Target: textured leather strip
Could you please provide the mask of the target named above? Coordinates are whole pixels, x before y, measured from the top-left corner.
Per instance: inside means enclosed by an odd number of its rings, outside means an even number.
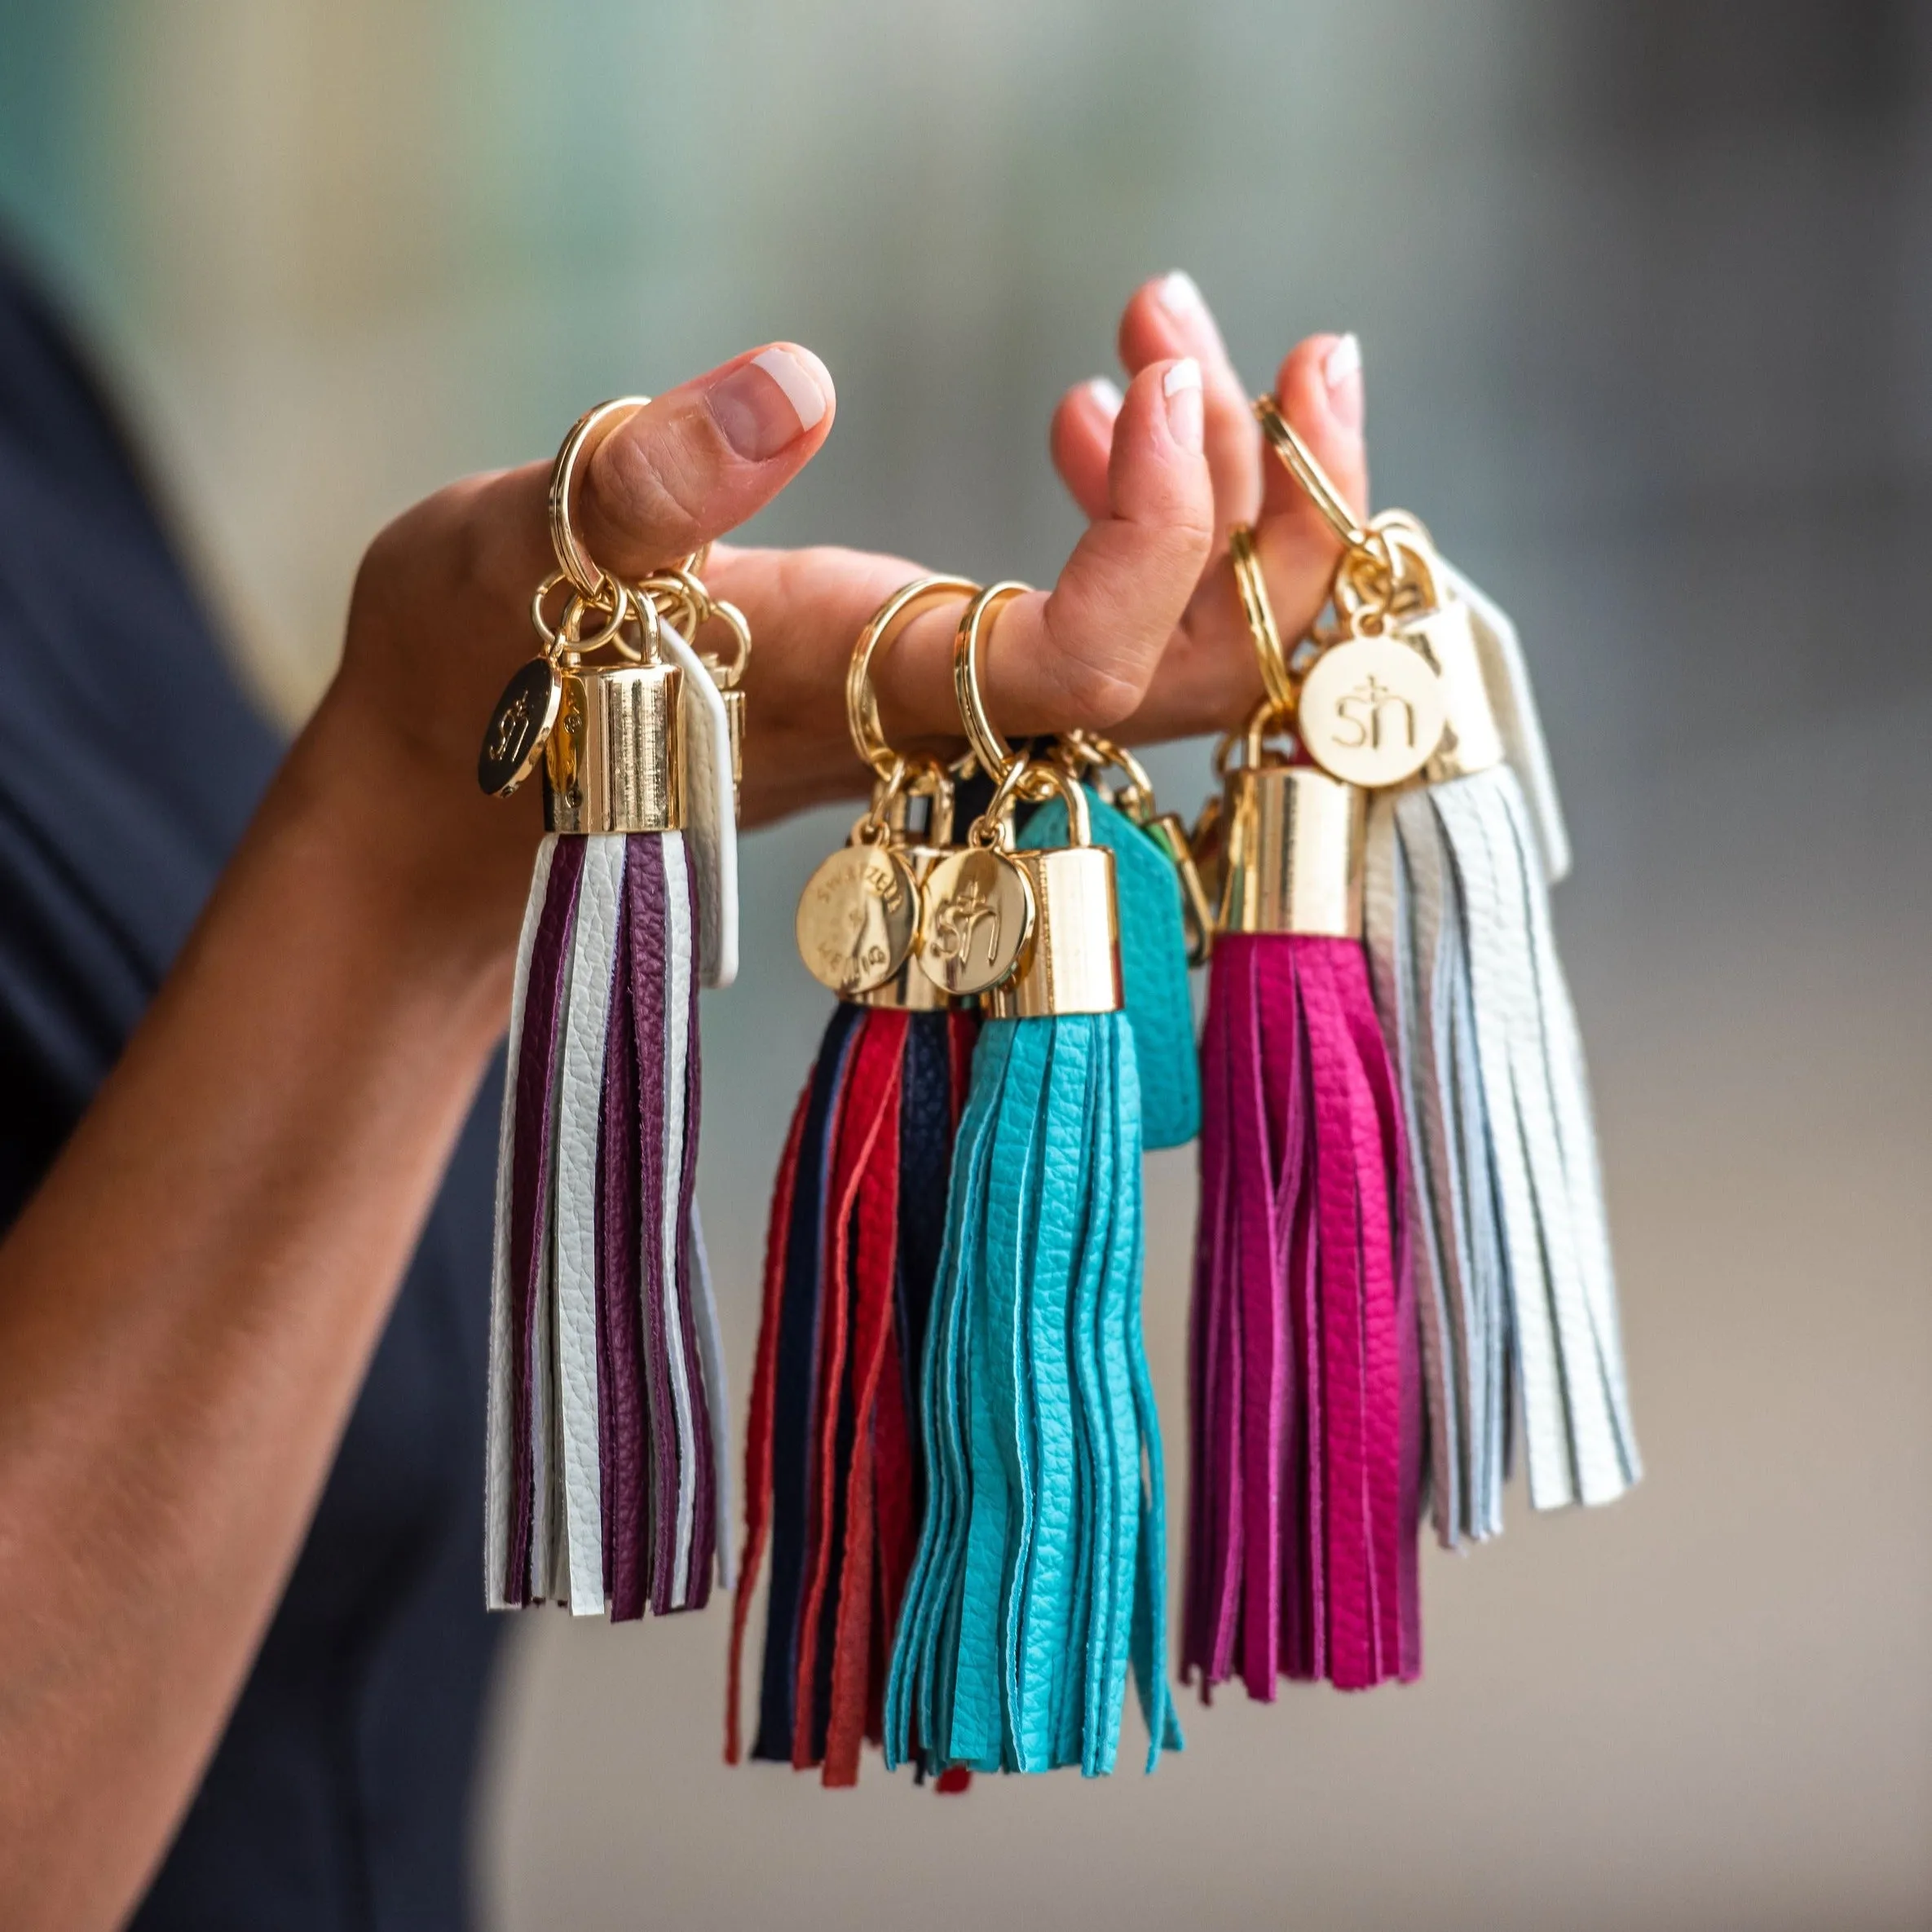
[[[664,624],[659,634],[664,655],[682,671],[680,711],[685,761],[685,841],[697,886],[695,930],[697,973],[702,986],[717,990],[734,983],[739,964],[739,902],[735,787],[731,773],[730,726],[723,695],[699,655],[674,626]]]
[[[557,1346],[557,1398],[571,1608],[578,1616],[599,1615],[606,1608],[597,1300],[598,1143],[612,976],[620,925],[625,841],[621,836],[586,836],[565,982],[561,1061],[556,1119],[553,1272]]]
[[[668,1065],[669,948],[668,893],[661,835],[634,835],[638,841],[626,868],[631,891],[632,945],[627,958],[637,1048],[639,1149],[637,1185],[639,1204],[638,1237],[651,1534],[646,1559],[647,1602],[653,1614],[665,1614],[674,1607],[672,1590],[676,1538],[677,1432],[672,1394],[671,1363],[675,1332],[668,1312],[671,1284],[666,1281],[664,1202],[673,1186],[666,1131],[670,1113]]]
[[[845,1076],[851,1039],[866,1009],[840,1003],[828,1023],[809,1087],[782,1251],[782,1274],[773,1351],[771,1562],[758,1726],[752,1749],[755,1758],[792,1762],[798,1660],[797,1639],[806,1559],[805,1530],[812,1470],[803,1449],[811,1440],[812,1396],[818,1352],[819,1256],[827,1189],[831,1122]]]
[[[613,976],[609,1043],[606,1056],[599,1150],[598,1239],[599,1388],[602,1400],[606,1566],[611,1617],[617,1621],[640,1619],[647,1604],[652,1526],[643,1299],[641,1177],[642,1162],[642,1097],[646,1080],[646,1056],[655,1043],[641,1034],[634,965],[651,908],[647,857],[626,865],[617,968]]]
[[[509,1031],[508,1061],[501,1110],[492,1259],[487,1422],[484,1585],[487,1608],[504,1609],[521,1604],[527,1596],[527,1579],[512,1590],[506,1573],[516,1405],[514,1369],[512,1179],[514,1171],[520,1049],[532,957],[540,926],[557,837],[547,834],[539,845],[516,957]]]
[[[827,1213],[822,1229],[820,1339],[812,1426],[814,1478],[809,1496],[805,1575],[797,1649],[792,1763],[806,1769],[822,1760],[829,1661],[822,1625],[828,1586],[836,1600],[843,1546],[844,1481],[858,1423],[849,1358],[856,1312],[851,1292],[856,1213],[867,1170],[887,1130],[889,1109],[895,1103],[903,1030],[896,1014],[867,1012],[855,1032],[849,1051],[848,1073],[833,1123]]]
[[[1515,625],[1505,612],[1462,573],[1445,563],[1442,567],[1444,585],[1469,608],[1485,691],[1503,743],[1506,759],[1528,801],[1542,876],[1548,885],[1560,883],[1571,870],[1572,852],[1532,682]]]
[[[581,840],[563,838],[554,848],[542,912],[532,951],[522,1027],[515,1046],[514,1158],[510,1189],[510,1331],[513,1421],[503,1591],[507,1602],[523,1604],[540,1595],[532,1566],[540,1557],[548,1568],[548,1518],[539,1525],[539,1493],[549,1481],[536,1450],[541,1436],[540,1330],[544,1312],[551,1183],[550,1135],[564,972],[583,851]]]
[[[739,1582],[734,1600],[728,1670],[725,1757],[730,1765],[741,1762],[743,1655],[753,1586],[762,1561],[770,1522],[773,1479],[773,1423],[781,1304],[785,1275],[784,1234],[790,1224],[814,1083],[809,1083],[796,1105],[779,1167],[768,1221],[761,1322],[748,1415],[744,1484],[745,1531],[739,1566]]]
[[[693,1384],[695,1349],[683,1277],[695,1150],[691,1137],[691,1087],[699,1049],[695,1028],[695,937],[690,876],[681,834],[655,835],[664,867],[666,917],[664,1177],[662,1194],[646,1203],[659,1209],[659,1264],[665,1295],[665,1344],[669,1363],[675,1431],[672,1490],[675,1498],[668,1607],[677,1610],[692,1606],[692,1547],[698,1511],[697,1475],[701,1434],[708,1439],[708,1426],[699,1414]]]
[[[899,1365],[887,1361],[893,1335],[898,1240],[901,1122],[911,1014],[880,1011],[871,1017],[855,1085],[858,1096],[876,1092],[876,1106],[854,1106],[857,1119],[874,1116],[866,1146],[860,1151],[852,1220],[849,1274],[853,1295],[850,1336],[852,1396],[848,1441],[832,1479],[843,1490],[842,1554],[836,1579],[836,1615],[822,1752],[827,1785],[855,1784],[866,1726],[871,1672],[877,1532],[875,1490],[876,1418],[882,1383],[900,1381]]]

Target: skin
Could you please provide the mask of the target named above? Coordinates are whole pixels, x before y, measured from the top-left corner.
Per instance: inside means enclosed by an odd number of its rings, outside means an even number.
[[[540,803],[483,799],[472,776],[479,730],[510,669],[531,653],[527,596],[551,565],[544,513],[547,463],[460,482],[409,510],[376,538],[358,574],[339,675],[287,758],[174,969],[55,1166],[0,1247],[0,1925],[111,1928],[137,1901],[198,1780],[284,1586],[375,1343],[501,1026]],[[1222,553],[1228,523],[1266,502],[1261,547],[1283,626],[1304,624],[1322,599],[1334,554],[1314,516],[1271,474],[1211,317],[1172,311],[1151,284],[1127,305],[1119,346],[1131,381],[1118,415],[1087,387],[1069,394],[1052,425],[1055,463],[1091,522],[1052,591],[1015,602],[992,633],[984,681],[995,718],[1015,733],[1082,724],[1142,740],[1218,727],[1241,716],[1259,688]],[[718,547],[706,575],[753,626],[744,809],[749,824],[863,787],[843,726],[842,676],[854,634],[915,565],[842,549],[771,552]],[[600,446],[585,469],[576,522],[593,557],[635,576],[736,527],[792,479],[831,429],[831,382],[807,351],[792,350],[823,389],[823,420],[748,457],[726,438],[747,395],[748,355],[659,398]],[[952,738],[949,613],[913,624],[880,665],[886,724],[900,742]],[[1330,394],[1320,373],[1334,338],[1315,338],[1282,367],[1282,406],[1349,493],[1361,496],[1360,392]],[[1194,356],[1204,374],[1196,396],[1162,395],[1176,358]]]

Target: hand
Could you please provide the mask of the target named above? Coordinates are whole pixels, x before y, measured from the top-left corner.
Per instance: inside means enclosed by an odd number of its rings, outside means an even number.
[[[1228,729],[1242,720],[1262,695],[1255,656],[1227,556],[1228,530],[1237,523],[1255,525],[1257,550],[1281,636],[1291,646],[1325,602],[1339,551],[1339,540],[1263,439],[1245,386],[1233,368],[1214,317],[1191,279],[1179,272],[1141,285],[1127,303],[1118,333],[1120,358],[1130,373],[1181,355],[1196,358],[1203,373],[1206,457],[1214,487],[1215,542],[1198,586],[1153,666],[1141,702],[1122,720],[1114,735],[1134,742]],[[1358,517],[1366,515],[1368,487],[1360,347],[1352,336],[1317,335],[1303,341],[1281,364],[1273,394],[1286,419],[1307,443]],[[1104,511],[1107,470],[1119,424],[1112,385],[1102,377],[1070,390],[1056,410],[1052,430],[1054,463],[1071,495],[1091,518]]]
[[[1092,523],[1050,593],[1038,593],[1003,607],[985,645],[982,680],[995,721],[1014,735],[1081,724],[1136,743],[1224,730],[1241,722],[1260,695],[1259,672],[1225,552],[1232,524],[1256,523],[1257,545],[1279,624],[1292,641],[1325,602],[1339,545],[1264,443],[1212,317],[1190,280],[1172,276],[1138,289],[1121,319],[1120,352],[1131,379],[1125,395],[1104,379],[1070,390],[1053,418],[1055,465]],[[866,778],[843,737],[842,673],[850,641],[877,603],[916,571],[912,563],[836,550],[730,553],[714,551],[713,579],[752,615],[757,636],[783,642],[753,660],[756,756],[782,769],[764,780],[794,802],[861,789]],[[1281,366],[1276,393],[1283,411],[1359,514],[1366,507],[1366,467],[1359,351],[1352,338],[1325,335],[1303,341]],[[955,612],[941,606],[911,622],[875,672],[893,742],[957,739],[949,673]],[[1211,491],[1211,509],[1201,499],[1203,467]]]
[[[536,827],[536,787],[507,802],[482,796],[473,778],[477,742],[503,682],[535,647],[527,612],[532,589],[554,567],[545,518],[546,462],[455,483],[404,514],[377,538],[358,573],[342,667],[292,761],[336,793],[382,801],[385,861],[407,867],[454,920],[475,914],[479,941],[495,949],[512,944]],[[1111,421],[1112,448],[1091,489],[1094,519],[1050,593],[1030,595],[1002,612],[989,648],[986,689],[997,721],[1016,732],[1113,722],[1136,707],[1193,594],[1215,538],[1200,369],[1189,359],[1149,357]],[[636,580],[696,549],[750,517],[796,475],[827,438],[836,408],[831,376],[808,350],[782,343],[743,355],[656,399],[603,439],[585,465],[574,521],[591,556],[619,576]],[[922,567],[904,560],[829,548],[789,553],[719,547],[705,568],[709,585],[744,610],[753,629],[743,807],[751,825],[819,799],[862,792],[868,778],[847,739],[842,688],[849,650],[871,610]],[[950,681],[953,611],[937,611],[913,626],[880,663],[879,688],[895,741],[956,741],[960,733]]]

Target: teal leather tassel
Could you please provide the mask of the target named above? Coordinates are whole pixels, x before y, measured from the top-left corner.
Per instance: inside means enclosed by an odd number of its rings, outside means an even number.
[[[1088,785],[1086,791],[1093,842],[1114,852],[1124,1007],[1132,1028],[1141,1083],[1143,1145],[1158,1149],[1184,1145],[1197,1138],[1201,1127],[1202,1096],[1180,886],[1171,858],[1147,831]],[[1026,849],[1065,845],[1069,835],[1066,806],[1054,796],[1039,804],[1026,821],[1017,843]]]
[[[1142,1225],[1140,1096],[1133,1029],[1123,1012],[992,1020],[982,1029],[951,1174],[945,1247],[924,1362],[923,1418],[930,1493],[886,1690],[887,1761],[1026,1773],[1077,1765],[1088,1776],[1114,1770],[1129,1670],[1151,1736],[1147,1768],[1182,1742],[1167,1685],[1164,1484],[1158,1429],[1141,1336]]]

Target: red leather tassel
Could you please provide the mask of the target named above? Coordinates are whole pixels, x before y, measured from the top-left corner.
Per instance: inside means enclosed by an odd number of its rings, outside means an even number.
[[[776,1181],[769,1220],[761,1329],[748,1409],[744,1508],[746,1530],[734,1604],[728,1666],[726,1762],[734,1766],[741,1761],[741,1702],[743,1649],[751,1605],[752,1583],[762,1561],[769,1532],[772,1498],[773,1415],[778,1330],[777,1312],[783,1281],[783,1230],[790,1219],[809,1092],[809,1087],[795,1109]]]
[[[912,1400],[945,1199],[945,1176],[977,1025],[972,1015],[843,1006],[836,1012],[793,1123],[770,1219],[761,1330],[747,1444],[746,1543],[732,1638],[726,1756],[738,1762],[743,1642],[751,1586],[769,1544],[772,1567],[758,1731],[752,1755],[822,1769],[828,1786],[856,1783],[863,1744],[882,1736],[885,1664],[916,1546],[924,1488]]]
[[[871,1424],[880,1352],[889,1334],[897,1237],[898,1105],[907,1013],[889,1010],[871,1012],[859,1030],[833,1136],[830,1279],[847,1290],[830,1295],[821,1345],[817,1481],[809,1536],[811,1555],[798,1651],[794,1767],[804,1770],[819,1762],[814,1733],[822,1620],[838,1521],[844,1520],[831,1696],[823,1760],[827,1784],[855,1783],[860,1740],[849,1708],[836,1753],[831,1740],[840,1702],[837,1634],[845,1634],[848,1658],[847,1705],[851,1704],[850,1661],[858,1621],[869,1630],[872,1508]],[[862,1721],[862,1675],[858,1713]],[[850,1445],[841,1458],[841,1434]]]

